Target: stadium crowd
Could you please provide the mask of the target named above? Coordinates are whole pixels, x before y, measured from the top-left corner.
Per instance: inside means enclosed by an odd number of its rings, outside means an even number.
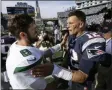
[[[61,30],[60,31],[60,27],[56,26],[54,32],[45,31],[45,30],[40,33],[38,33],[38,27],[36,27],[35,21],[29,16],[24,14],[15,16],[10,20],[10,24],[8,24],[8,31],[9,29],[8,35],[5,35],[3,31],[1,41],[1,47],[2,79],[2,89],[7,89],[11,88],[14,89],[18,89],[51,90],[61,89],[66,90],[112,90],[112,50],[111,46],[112,42],[112,34],[111,36],[112,30],[112,19],[111,15],[112,9],[108,9],[105,13],[99,14],[99,16],[94,15],[86,18],[86,14],[83,12],[79,10],[77,10],[69,12],[67,19],[67,27]],[[6,85],[5,87],[3,83],[7,84]],[[87,25],[86,23],[92,23]],[[91,21],[92,22],[87,22],[87,21]]]

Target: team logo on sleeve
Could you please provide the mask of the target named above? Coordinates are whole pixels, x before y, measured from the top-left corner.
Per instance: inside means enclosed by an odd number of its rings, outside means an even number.
[[[104,51],[103,50],[95,49],[88,49],[86,50],[88,58],[90,58],[100,55],[104,54]]]
[[[23,49],[25,50],[21,50],[20,52],[24,57],[28,56],[32,54],[28,49]]]

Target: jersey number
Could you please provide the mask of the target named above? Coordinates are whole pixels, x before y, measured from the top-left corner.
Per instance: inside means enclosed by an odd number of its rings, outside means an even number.
[[[100,37],[100,35],[96,33],[91,33],[86,35],[91,39],[91,38],[95,38]]]

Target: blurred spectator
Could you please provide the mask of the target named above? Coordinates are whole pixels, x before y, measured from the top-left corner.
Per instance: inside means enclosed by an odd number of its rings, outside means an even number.
[[[9,32],[8,35],[3,35],[3,34],[2,32],[1,41],[1,85],[2,89],[7,89],[7,90],[11,87],[8,81],[8,79],[6,71],[6,60],[9,49],[9,48],[14,41],[15,43],[15,39],[16,40],[14,36],[11,36],[11,34]],[[7,33],[5,30],[4,33]]]
[[[60,43],[61,37],[60,33],[61,33],[59,29],[59,27],[56,27],[54,31],[55,39],[55,44],[56,44]]]
[[[89,25],[87,29],[89,31],[97,32],[100,31],[100,27],[101,28],[99,24],[91,24],[93,25]]]
[[[14,36],[11,36],[11,34],[9,32],[8,35],[3,35],[1,38],[1,59],[2,67],[1,71],[3,72],[6,71],[6,65],[5,67],[6,59],[9,48],[13,42],[17,41],[16,40]]]
[[[111,66],[109,67],[100,66],[99,68],[97,80],[96,90],[112,90],[112,23],[111,18],[112,20],[111,15],[109,12],[108,15],[107,13],[104,17],[104,20],[101,31],[103,35],[106,40],[106,53],[107,51],[106,61],[105,63],[107,63],[107,65]]]
[[[43,31],[39,38],[41,43],[40,43],[39,47],[41,50],[45,50],[54,45],[53,38],[53,36],[47,31],[44,32]],[[38,42],[37,41],[37,43],[38,43]],[[38,45],[37,44],[37,46],[38,46]]]
[[[7,30],[7,25],[8,21],[4,18],[2,12],[1,15],[1,25],[3,26],[4,30]]]

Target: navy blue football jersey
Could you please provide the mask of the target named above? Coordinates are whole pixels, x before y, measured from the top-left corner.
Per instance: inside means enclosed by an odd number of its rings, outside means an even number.
[[[2,36],[1,39],[1,64],[2,68],[4,68],[7,56],[8,51],[10,46],[14,41],[15,43],[16,38],[15,40],[15,37],[6,35],[4,36]]]
[[[69,40],[69,57],[70,55],[69,60],[69,67],[73,70],[80,70],[87,74],[88,74],[89,78],[88,76],[88,80],[91,80],[89,81],[93,80],[95,72],[94,71],[95,66],[96,68],[96,64],[104,59],[104,57],[103,57],[105,53],[105,39],[99,34],[95,32],[85,32],[84,34],[78,37],[75,37],[71,36]]]

